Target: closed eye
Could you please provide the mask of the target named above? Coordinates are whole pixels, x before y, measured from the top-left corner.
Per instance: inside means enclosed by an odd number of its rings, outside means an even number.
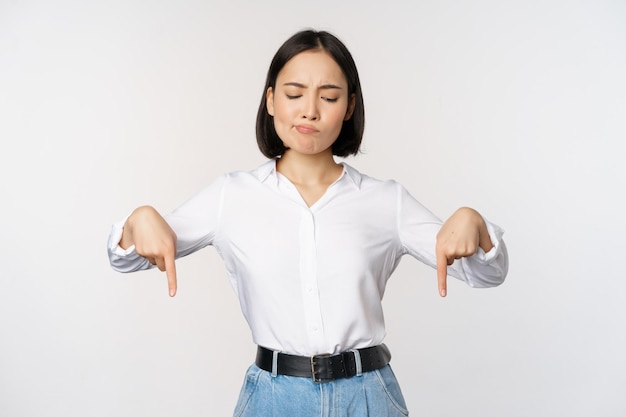
[[[302,96],[300,95],[288,95],[287,93],[286,97],[290,100],[296,99]]]
[[[332,98],[326,97],[322,97],[322,101],[323,99],[324,101],[332,103],[337,102],[338,98]]]

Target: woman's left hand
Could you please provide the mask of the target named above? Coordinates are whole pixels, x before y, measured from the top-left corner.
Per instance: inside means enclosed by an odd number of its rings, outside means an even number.
[[[493,246],[484,220],[480,214],[475,210],[467,207],[462,207],[455,212],[442,226],[437,235],[436,246],[437,272],[439,293],[444,298],[447,293],[447,266],[452,265],[455,259],[472,256],[476,253],[479,247],[488,252]]]

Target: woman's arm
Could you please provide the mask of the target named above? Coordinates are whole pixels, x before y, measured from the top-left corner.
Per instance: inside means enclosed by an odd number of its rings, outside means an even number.
[[[221,197],[226,177],[223,176],[172,212],[163,216],[151,206],[142,206],[137,208],[124,220],[114,225],[109,236],[108,253],[111,266],[119,272],[130,272],[147,269],[156,266],[167,275],[170,296],[176,295],[177,281],[175,259],[188,255],[212,243],[219,220],[219,213],[221,205]]]
[[[127,249],[134,245],[137,254],[147,259],[152,265],[156,265],[160,270],[166,272],[170,296],[175,296],[177,287],[175,262],[177,237],[175,232],[160,214],[152,206],[141,206],[134,210],[125,222],[119,246],[123,249]]]
[[[501,284],[505,279],[508,269],[508,255],[505,244],[502,238],[503,230],[496,225],[485,220],[476,210],[465,207],[459,209],[444,223],[408,193],[404,187],[398,185],[399,200],[399,235],[403,251],[437,270],[438,288],[441,296],[445,296],[447,292],[446,280],[448,274],[462,280],[472,287],[492,287]]]
[[[494,246],[489,235],[487,227],[485,222],[481,215],[474,209],[466,207],[462,207],[455,212],[442,226],[437,235],[436,246],[436,253],[439,294],[444,298],[447,293],[447,267],[453,264],[454,260],[472,256],[481,248],[486,253],[490,251]]]

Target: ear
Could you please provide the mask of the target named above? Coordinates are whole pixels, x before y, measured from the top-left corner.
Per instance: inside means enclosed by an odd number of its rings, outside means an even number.
[[[352,116],[355,108],[356,102],[356,95],[353,93],[350,97],[347,110],[345,115],[344,120],[345,121],[349,120]]]
[[[274,104],[273,106],[274,96],[273,89],[270,85],[267,90],[266,95],[266,103],[267,111],[270,116],[274,116]]]

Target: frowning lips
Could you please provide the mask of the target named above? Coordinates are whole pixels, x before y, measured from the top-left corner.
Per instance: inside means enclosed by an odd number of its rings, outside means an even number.
[[[320,131],[314,127],[310,125],[303,124],[301,125],[296,125],[295,127],[297,131],[301,133],[306,134],[318,133]]]

